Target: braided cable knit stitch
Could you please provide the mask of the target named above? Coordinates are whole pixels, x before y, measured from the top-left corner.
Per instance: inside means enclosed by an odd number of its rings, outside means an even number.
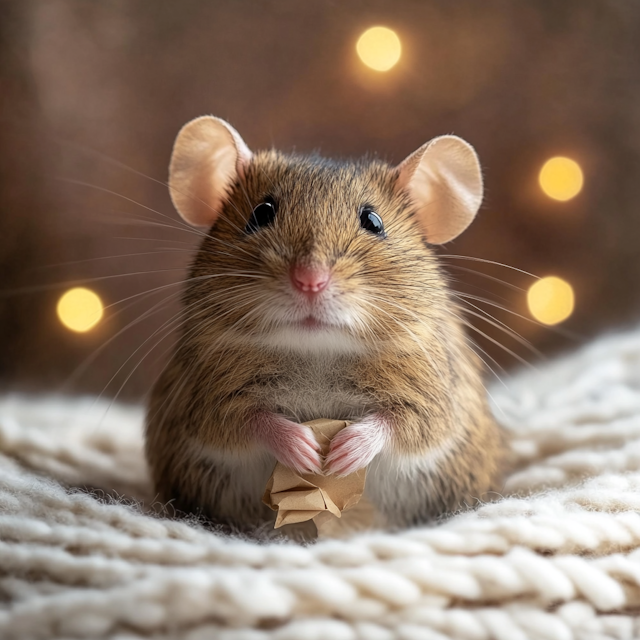
[[[142,454],[142,409],[120,405],[110,407],[84,399],[6,397],[0,401],[0,638],[65,638],[273,640],[440,640],[446,638],[479,640],[640,638],[640,482],[640,331],[599,340],[580,352],[491,389],[498,417],[509,431],[516,463],[501,499],[437,524],[397,533],[377,532],[305,546],[280,542],[257,542],[222,537],[194,523],[148,515],[140,505],[154,502]]]

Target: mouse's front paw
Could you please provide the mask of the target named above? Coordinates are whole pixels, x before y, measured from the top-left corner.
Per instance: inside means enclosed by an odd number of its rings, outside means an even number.
[[[375,415],[366,418],[359,422],[350,425],[338,433],[331,442],[330,452],[325,461],[325,468],[328,473],[344,476],[354,472],[368,465],[382,449],[388,440],[389,434],[389,426],[387,421],[382,417]]]
[[[275,457],[281,463],[299,473],[320,473],[322,468],[319,453],[320,447],[309,427],[296,423],[274,414],[262,413],[255,420],[258,438],[263,444]]]

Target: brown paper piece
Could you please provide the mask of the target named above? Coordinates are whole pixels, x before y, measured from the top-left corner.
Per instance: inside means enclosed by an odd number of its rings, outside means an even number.
[[[332,536],[338,534],[344,527],[337,526],[338,519],[342,518],[344,512],[356,506],[361,499],[366,479],[366,468],[344,477],[338,477],[334,475],[300,474],[281,464],[277,463],[267,485],[262,501],[272,509],[278,511],[274,527],[278,528],[285,525],[313,520],[320,534]],[[321,448],[322,456],[328,455],[331,440],[337,433],[351,423],[347,421],[321,419],[303,423],[312,429]],[[374,507],[367,501],[363,501],[364,506],[357,510],[357,517],[350,518],[349,528],[361,529],[370,526],[374,518]],[[356,517],[356,509],[352,513]]]

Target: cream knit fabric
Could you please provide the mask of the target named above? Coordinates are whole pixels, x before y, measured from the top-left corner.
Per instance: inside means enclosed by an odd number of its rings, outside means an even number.
[[[0,401],[0,638],[119,638],[166,638],[240,640],[434,640],[448,638],[480,640],[640,638],[640,548],[640,331],[602,339],[576,354],[492,388],[496,413],[511,433],[518,469],[508,479],[502,499],[439,524],[394,534],[381,532],[301,547],[293,543],[257,543],[217,536],[194,524],[146,515],[136,501],[153,502],[142,454],[142,409],[75,399],[6,397]]]

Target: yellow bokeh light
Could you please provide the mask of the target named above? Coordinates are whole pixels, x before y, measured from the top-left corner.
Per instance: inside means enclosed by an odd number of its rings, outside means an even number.
[[[576,196],[582,189],[583,185],[583,174],[581,168],[578,163],[569,158],[563,157],[553,157],[545,162],[539,174],[539,183],[544,193],[548,196],[556,200],[565,201],[569,200]]]
[[[397,64],[401,55],[401,43],[397,34],[392,30],[382,26],[375,26],[365,31],[358,40],[356,47],[358,55],[364,64],[377,71],[387,71]]]
[[[574,309],[574,293],[570,284],[564,280],[555,276],[548,276],[539,280],[530,287],[527,294],[528,307],[533,317],[540,322],[547,325],[555,325],[567,319],[572,313]]]
[[[57,304],[57,314],[62,324],[69,329],[76,332],[86,332],[93,328],[101,319],[103,315],[104,309],[103,305],[98,295],[89,289],[78,287],[69,290],[62,295]]]

